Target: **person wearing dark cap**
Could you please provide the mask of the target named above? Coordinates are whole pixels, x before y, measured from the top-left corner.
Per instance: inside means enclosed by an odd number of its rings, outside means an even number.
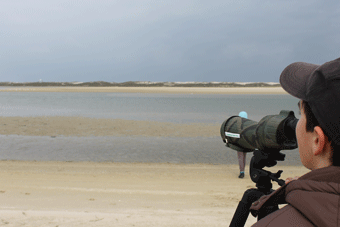
[[[250,209],[252,214],[256,216],[260,209],[264,209],[268,206],[282,204],[287,204],[286,206],[268,215],[257,222],[252,226],[256,227],[265,226],[285,227],[290,226],[340,226],[340,108],[340,58],[320,65],[299,62],[293,63],[285,68],[280,77],[280,82],[283,89],[296,98],[300,99],[298,104],[301,114],[301,116],[296,127],[296,134],[301,162],[307,168],[312,171],[296,179],[287,179],[286,184],[275,191],[271,195],[264,196],[254,203]]]

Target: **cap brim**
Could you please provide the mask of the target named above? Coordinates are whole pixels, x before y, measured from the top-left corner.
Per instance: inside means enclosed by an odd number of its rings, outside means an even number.
[[[311,74],[321,65],[312,64],[303,62],[297,62],[289,65],[285,68],[281,74],[280,79],[280,83],[283,89],[290,94],[295,97],[304,100],[309,101],[307,100],[306,99],[306,83]]]

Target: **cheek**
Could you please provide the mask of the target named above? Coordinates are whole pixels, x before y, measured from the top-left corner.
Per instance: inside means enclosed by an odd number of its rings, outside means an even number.
[[[304,120],[303,118],[299,120],[296,127],[296,134],[298,146],[299,153],[302,164],[307,168],[310,168],[310,165],[312,161],[310,156],[309,155],[308,149],[309,149],[307,136],[306,127],[305,129],[306,125]]]
[[[302,127],[302,123],[301,119],[300,119],[297,124],[296,129],[296,134],[298,145],[300,148],[300,144],[302,141],[303,133],[302,129],[303,125]]]
[[[303,139],[304,135],[303,130],[302,131],[303,123],[301,119],[300,119],[297,124],[296,129],[296,135],[298,147],[300,155],[301,160],[303,158],[302,155],[303,155],[304,143],[303,145],[304,141]]]

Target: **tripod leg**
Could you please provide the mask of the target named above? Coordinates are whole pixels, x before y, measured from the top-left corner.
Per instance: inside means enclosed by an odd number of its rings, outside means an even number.
[[[250,211],[251,210],[249,210],[253,202],[257,201],[264,193],[261,192],[257,189],[250,189],[246,190],[240,202],[239,203],[237,208],[235,212],[232,220],[230,224],[230,227],[243,227],[245,224],[249,215]]]

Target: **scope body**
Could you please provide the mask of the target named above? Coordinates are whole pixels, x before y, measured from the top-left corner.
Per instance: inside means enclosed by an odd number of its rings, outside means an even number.
[[[296,119],[293,111],[282,110],[278,115],[269,115],[264,117],[258,122],[237,116],[233,116],[224,121],[221,127],[221,135],[222,139],[226,144],[226,146],[237,151],[247,152],[251,152],[255,150],[260,150],[265,151],[294,149],[297,148],[296,134],[295,130],[298,119]]]

